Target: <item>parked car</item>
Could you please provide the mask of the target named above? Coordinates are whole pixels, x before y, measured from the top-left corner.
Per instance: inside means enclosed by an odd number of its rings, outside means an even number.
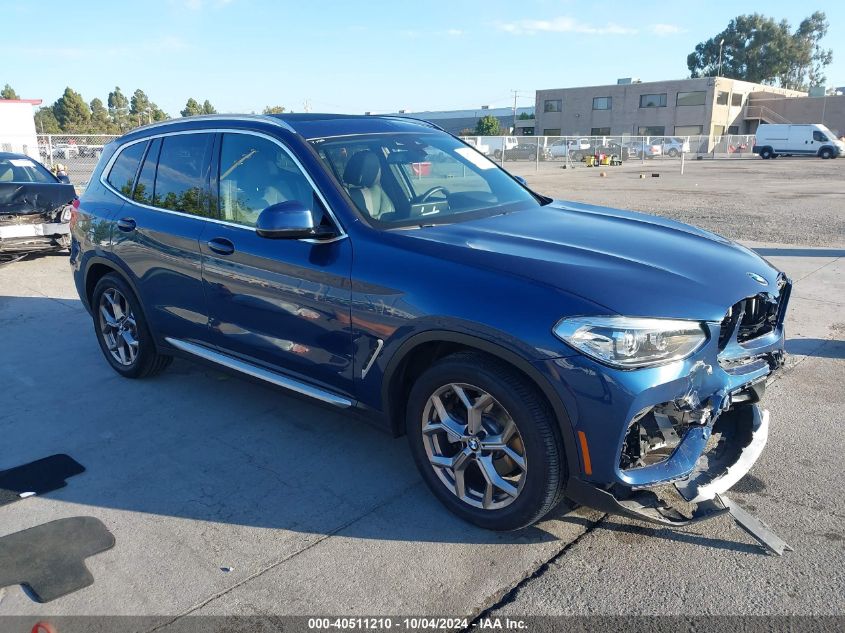
[[[661,154],[674,158],[678,157],[683,153],[685,154],[690,152],[690,145],[688,139],[685,139],[677,137],[666,137],[660,140],[661,150]]]
[[[517,137],[509,136],[480,136],[478,141],[479,147],[487,147],[487,155],[493,155],[496,159],[501,158],[503,150],[509,151],[516,147],[519,143]]]
[[[635,140],[623,143],[626,148],[630,157],[635,158],[642,158],[643,156],[647,159],[659,158],[663,153],[661,144],[650,141]]]
[[[505,151],[505,160],[546,160],[550,157],[549,150],[544,147],[540,147],[538,153],[538,145],[535,143],[523,143]]]
[[[838,139],[826,126],[819,124],[762,124],[757,127],[755,143],[752,149],[753,153],[758,154],[764,159],[775,158],[781,155],[817,156],[824,159],[836,158],[845,152],[845,142]]]
[[[135,130],[106,146],[72,221],[71,265],[78,294],[90,313],[105,361],[122,377],[143,378],[162,372],[174,356],[196,359],[256,378],[337,409],[356,409],[396,435],[407,435],[412,457],[433,494],[455,514],[485,528],[510,531],[536,522],[564,499],[672,527],[719,514],[727,502],[720,495],[748,471],[764,448],[769,416],[759,405],[767,381],[782,364],[789,279],[754,252],[703,230],[660,217],[547,198],[460,141],[425,122],[388,117],[311,114],[225,115],[171,121]],[[692,520],[663,504],[653,491],[672,484],[695,508]],[[428,162],[439,167],[426,172],[413,168]]]
[[[34,252],[67,248],[70,242],[69,225],[72,204],[76,197],[75,189],[66,177],[60,180],[38,162],[23,154],[0,152],[0,257],[4,258]]]
[[[55,159],[61,159],[65,160],[78,157],[80,155],[78,147],[76,145],[65,143],[61,143],[53,145],[52,156]]]
[[[99,158],[100,154],[102,153],[103,147],[102,145],[90,144],[85,144],[83,145],[77,145],[77,149],[79,157],[84,157]]]
[[[585,138],[577,139],[570,139],[565,138],[554,141],[548,145],[549,155],[552,158],[564,158],[569,154],[576,160],[580,160],[584,153],[578,150],[588,150],[591,146],[590,140]],[[579,158],[575,159],[574,157],[577,152]]]
[[[491,155],[490,146],[470,137],[463,140],[469,145],[475,148],[476,150],[485,155]]]

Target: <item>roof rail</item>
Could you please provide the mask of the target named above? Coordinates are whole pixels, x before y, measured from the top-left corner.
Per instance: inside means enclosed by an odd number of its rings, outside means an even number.
[[[197,120],[218,120],[261,121],[267,123],[273,124],[292,132],[296,132],[288,123],[282,120],[268,115],[252,114],[208,114],[183,117],[173,118],[140,126],[132,129],[127,134],[163,126]]]
[[[445,132],[447,131],[431,121],[408,116],[396,115],[371,115],[380,118],[396,120],[407,122],[417,123],[429,127]]]

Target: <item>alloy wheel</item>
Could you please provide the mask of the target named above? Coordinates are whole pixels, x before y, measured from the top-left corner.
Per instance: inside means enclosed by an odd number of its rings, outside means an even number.
[[[115,288],[108,288],[102,293],[99,303],[99,322],[101,334],[112,357],[124,367],[129,367],[135,362],[139,351],[139,344],[136,320],[131,307],[125,296]]]
[[[423,412],[421,429],[424,448],[432,468],[444,486],[462,501],[474,507],[490,510],[503,508],[511,504],[519,495],[525,484],[527,472],[526,452],[522,437],[512,416],[492,395],[477,387],[462,383],[450,383],[439,388],[429,397]]]

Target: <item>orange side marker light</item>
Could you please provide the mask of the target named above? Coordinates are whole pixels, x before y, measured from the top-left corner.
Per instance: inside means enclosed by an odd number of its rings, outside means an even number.
[[[584,471],[586,475],[592,475],[592,469],[589,451],[587,441],[586,434],[582,431],[578,431],[578,435],[580,443],[582,455]]]

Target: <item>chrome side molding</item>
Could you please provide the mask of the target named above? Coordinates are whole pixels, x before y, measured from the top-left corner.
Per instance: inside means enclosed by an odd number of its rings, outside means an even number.
[[[305,383],[211,349],[179,339],[165,337],[166,341],[175,348],[206,360],[286,389],[332,405],[341,408],[348,408],[355,404],[351,400]]]

